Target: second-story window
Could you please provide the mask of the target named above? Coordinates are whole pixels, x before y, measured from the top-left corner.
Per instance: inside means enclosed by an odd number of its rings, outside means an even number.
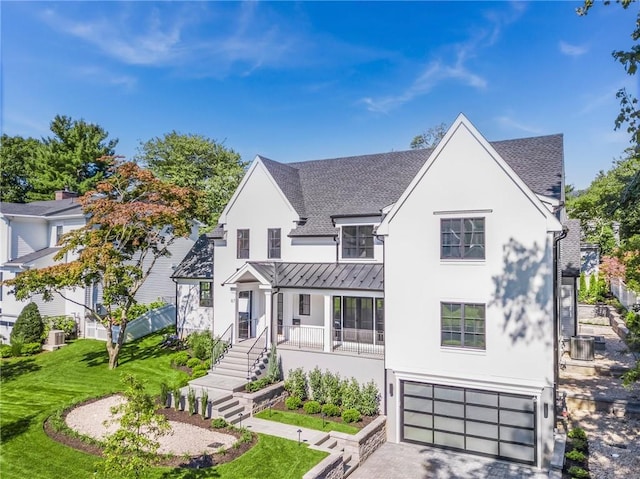
[[[342,258],[374,258],[374,248],[373,225],[358,225],[356,226],[342,226]]]
[[[237,259],[248,259],[250,255],[250,229],[237,229]]]
[[[441,219],[441,259],[485,259],[485,222],[484,218],[456,218],[454,219]]]
[[[268,259],[277,259],[281,258],[281,228],[269,228],[268,231]]]
[[[55,244],[57,245],[59,244],[63,234],[63,226],[61,225],[56,225],[55,236],[56,234],[56,239]]]

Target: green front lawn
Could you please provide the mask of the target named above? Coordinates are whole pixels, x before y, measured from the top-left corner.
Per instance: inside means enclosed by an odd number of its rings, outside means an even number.
[[[348,424],[334,422],[329,420],[307,415],[294,412],[277,410],[265,410],[253,416],[263,419],[270,420],[286,424],[327,432],[332,431],[341,432],[349,434],[355,434],[361,430]]]
[[[121,391],[120,375],[126,371],[145,381],[150,392],[158,394],[161,382],[176,383],[185,379],[185,373],[170,368],[171,351],[157,347],[163,336],[159,333],[125,346],[120,358],[120,367],[115,370],[107,370],[108,359],[104,343],[92,340],[78,340],[55,352],[44,353],[34,357],[3,360],[0,364],[0,477],[7,479],[39,478],[46,479],[63,477],[67,479],[93,477],[98,458],[64,446],[50,439],[43,431],[43,421],[55,411],[87,399]],[[197,470],[157,468],[153,477],[162,478],[205,478],[212,477],[224,479],[257,478],[299,478],[324,457],[325,453],[300,446],[295,442],[262,435],[257,445],[246,454],[233,462],[209,469]]]

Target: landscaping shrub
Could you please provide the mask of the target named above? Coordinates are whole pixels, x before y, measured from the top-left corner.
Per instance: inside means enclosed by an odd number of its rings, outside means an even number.
[[[344,409],[355,409],[358,407],[360,400],[360,386],[357,380],[353,377],[349,380],[345,379],[342,383],[341,388],[341,404]]]
[[[211,359],[208,359],[202,362],[202,367],[203,365],[204,369],[209,370],[211,369]]]
[[[574,448],[580,451],[586,451],[588,443],[585,439],[577,438],[573,438],[572,440],[572,444]]]
[[[326,402],[324,392],[322,386],[322,373],[320,369],[316,366],[313,370],[309,372],[308,376],[311,395],[312,399],[323,405]]]
[[[3,358],[7,358],[12,356],[12,346],[7,344],[4,344],[0,345],[0,357]]]
[[[315,401],[312,400],[305,403],[303,407],[304,411],[308,414],[316,414],[320,412],[322,408],[319,402]]]
[[[16,357],[17,357],[21,356],[23,348],[24,343],[21,337],[12,337],[11,342],[10,349],[11,347],[11,356]]]
[[[200,412],[203,418],[207,416],[208,410],[207,412],[209,399],[208,390],[206,389],[202,389],[200,399]]]
[[[326,403],[337,405],[341,405],[341,383],[340,376],[337,372],[334,376],[328,369],[322,376],[322,389],[324,393],[324,398]]]
[[[211,357],[214,341],[210,331],[201,331],[199,332],[195,332],[189,335],[186,341],[189,348],[192,350],[193,356],[201,360],[205,360]]]
[[[296,410],[300,408],[302,404],[302,401],[300,397],[296,396],[289,396],[285,401],[285,405],[287,409],[292,410]]]
[[[29,303],[23,308],[14,325],[11,334],[11,342],[18,338],[24,343],[42,342],[42,337],[44,330],[44,322],[40,314],[38,307],[35,303]]]
[[[250,382],[245,385],[245,390],[248,392],[255,392],[264,388],[270,385],[271,384],[270,379],[271,378],[265,377],[257,380],[253,381]]]
[[[189,388],[187,395],[187,400],[188,410],[191,415],[195,415],[196,411],[197,404],[197,400],[195,391],[193,388]]]
[[[582,302],[586,301],[588,293],[585,272],[581,272],[580,275],[579,282],[578,299],[581,303]]]
[[[357,409],[351,408],[343,411],[342,416],[343,421],[346,423],[359,422],[362,418],[360,413]]]
[[[582,462],[586,460],[586,455],[582,452],[576,449],[573,449],[573,450],[565,454],[565,457],[570,460],[578,462]]]
[[[186,366],[191,369],[193,369],[197,367],[202,365],[202,361],[196,357],[192,357],[186,362]]]
[[[292,396],[296,396],[302,401],[306,400],[308,396],[307,392],[308,390],[306,376],[302,368],[297,368],[297,369],[289,371],[289,376],[284,385],[285,390]]]
[[[378,413],[380,396],[377,386],[373,381],[371,381],[363,386],[360,395],[359,402],[357,408],[364,416],[373,416]]]
[[[328,403],[322,406],[322,412],[327,416],[332,416],[332,417],[341,415],[340,414],[340,408],[336,405]]]
[[[586,432],[581,428],[575,428],[570,430],[567,434],[569,438],[576,439],[581,439],[586,440],[587,438]]]
[[[211,422],[211,427],[217,429],[221,429],[227,427],[228,424],[224,418],[220,417],[216,418],[214,418]]]
[[[24,355],[32,355],[41,352],[42,348],[42,346],[40,342],[32,342],[30,343],[26,343],[22,345],[22,349],[21,354]]]
[[[180,408],[180,401],[181,395],[180,390],[180,386],[175,386],[172,390],[172,397],[173,405],[174,409],[179,410]]]
[[[280,381],[281,375],[279,360],[275,344],[271,348],[269,352],[268,359],[268,364],[266,377],[269,381],[269,383],[274,383]]]
[[[43,318],[45,325],[45,331],[43,335],[43,339],[46,339],[50,330],[61,330],[65,332],[65,339],[69,339],[76,331],[76,322],[74,318],[67,316],[51,316]]]
[[[167,407],[167,405],[169,397],[170,389],[167,383],[163,381],[160,385],[160,401],[163,407]]]
[[[182,351],[175,353],[172,357],[172,364],[176,366],[186,366],[190,358],[187,352],[183,351]]]
[[[581,479],[588,479],[590,476],[589,472],[582,468],[577,466],[571,466],[573,467],[569,468],[568,472],[572,478]]]
[[[208,373],[207,369],[206,371],[202,366],[197,366],[192,370],[191,377],[193,379],[206,376]]]

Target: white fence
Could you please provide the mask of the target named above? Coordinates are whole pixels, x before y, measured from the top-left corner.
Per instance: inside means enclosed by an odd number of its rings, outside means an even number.
[[[629,290],[621,279],[611,280],[611,289],[612,293],[616,296],[622,305],[629,310],[630,310],[633,305],[640,303],[640,295],[639,295],[633,291]]]
[[[175,305],[169,304],[162,307],[150,311],[128,324],[126,332],[125,342],[129,342],[145,336],[168,326],[175,324],[176,312]],[[85,321],[84,337],[90,339],[107,340],[106,328],[88,317]],[[119,331],[119,327],[113,327],[113,337],[116,338]]]

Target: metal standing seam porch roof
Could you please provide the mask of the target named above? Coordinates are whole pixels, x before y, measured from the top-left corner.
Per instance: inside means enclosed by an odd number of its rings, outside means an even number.
[[[383,291],[384,287],[383,280],[383,265],[379,263],[322,263],[248,262],[255,270],[267,279],[273,287],[288,288],[365,290],[372,291]]]

